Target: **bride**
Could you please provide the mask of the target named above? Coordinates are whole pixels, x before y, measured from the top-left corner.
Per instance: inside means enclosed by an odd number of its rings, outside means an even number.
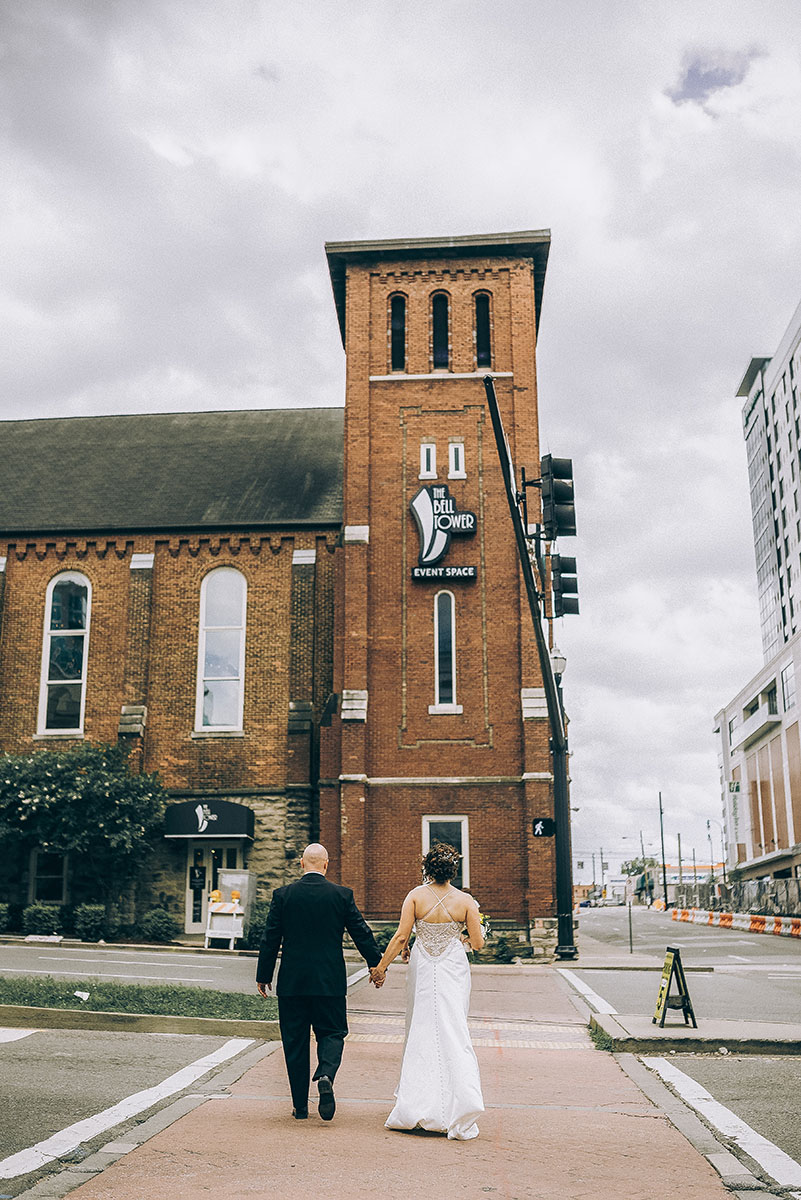
[[[477,1059],[470,1040],[467,1023],[471,981],[464,941],[475,950],[484,945],[477,901],[450,883],[458,869],[460,855],[453,847],[438,842],[423,859],[424,884],[411,890],[403,904],[399,926],[376,969],[377,983],[399,952],[405,952],[413,927],[417,937],[410,954],[407,981],[406,1037],[395,1106],[385,1124],[388,1129],[446,1132],[449,1139],[468,1140],[478,1136],[477,1118],[484,1110]],[[461,934],[466,923],[467,939]]]

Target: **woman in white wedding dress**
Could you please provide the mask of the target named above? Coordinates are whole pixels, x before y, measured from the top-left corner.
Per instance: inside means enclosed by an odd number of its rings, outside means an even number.
[[[376,969],[381,973],[408,944],[413,927],[416,935],[409,959],[407,979],[406,1037],[395,1106],[385,1124],[388,1129],[407,1130],[418,1129],[446,1133],[449,1139],[469,1140],[478,1136],[477,1118],[484,1110],[478,1064],[470,1039],[467,1023],[471,981],[463,934],[466,924],[468,945],[479,950],[484,944],[478,905],[473,898],[450,883],[458,869],[460,855],[453,847],[437,843],[423,859],[424,884],[412,890],[405,899],[398,928]]]

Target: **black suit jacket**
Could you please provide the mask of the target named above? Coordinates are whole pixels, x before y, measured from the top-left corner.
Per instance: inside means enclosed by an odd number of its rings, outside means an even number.
[[[347,976],[342,947],[343,932],[347,930],[360,953],[371,968],[380,962],[381,953],[370,930],[355,903],[352,889],[330,882],[321,874],[309,872],[296,881],[274,891],[260,950],[256,978],[259,983],[271,983],[279,950],[281,958],[276,990],[279,996],[304,995],[345,995],[347,991]]]

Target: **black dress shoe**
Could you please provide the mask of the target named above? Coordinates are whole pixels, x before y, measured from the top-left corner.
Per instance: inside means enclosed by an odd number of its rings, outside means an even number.
[[[307,1108],[303,1109],[293,1109],[292,1112],[293,1117],[298,1120],[303,1120],[308,1119],[308,1109]]]
[[[326,1121],[330,1121],[333,1117],[336,1110],[336,1106],[332,1082],[327,1076],[321,1076],[318,1082],[318,1090],[319,1094],[318,1107],[318,1111],[321,1118]]]

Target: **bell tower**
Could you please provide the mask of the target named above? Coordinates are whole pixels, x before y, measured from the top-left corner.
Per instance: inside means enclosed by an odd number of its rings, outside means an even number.
[[[552,840],[533,837],[533,819],[553,814],[548,722],[534,640],[482,380],[492,374],[514,460],[531,478],[540,474],[535,351],[550,236],[546,231],[449,238],[330,243],[326,248],[347,365],[345,418],[343,543],[338,553],[335,684],[341,702],[330,727],[322,731],[320,798],[321,838],[332,854],[332,876],[352,886],[367,916],[396,918],[405,893],[420,880],[420,857],[435,840],[450,841],[463,853],[461,882],[493,917],[527,925],[554,913],[554,865]]]

